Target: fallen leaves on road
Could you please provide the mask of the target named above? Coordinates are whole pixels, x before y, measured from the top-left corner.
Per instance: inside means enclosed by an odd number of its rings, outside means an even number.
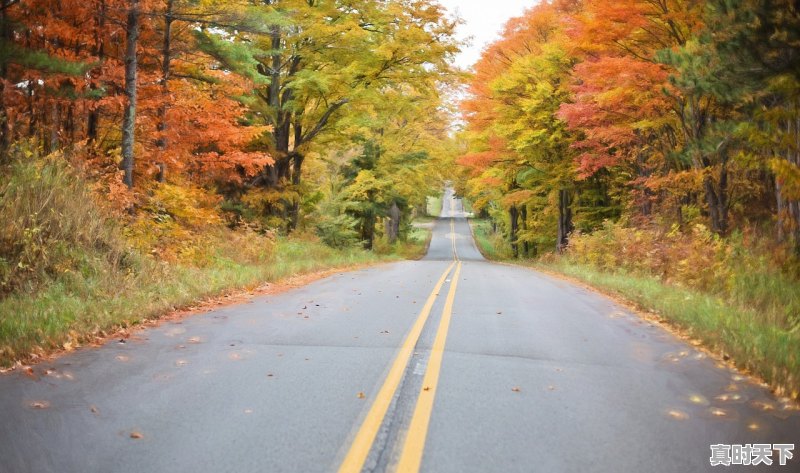
[[[690,402],[694,404],[705,405],[709,405],[709,401],[703,396],[698,394],[693,394],[688,397]]]
[[[358,392],[357,394],[357,398],[360,399],[364,399],[366,397],[364,393],[365,392]]]
[[[133,439],[141,439],[143,438],[143,434],[137,431],[134,431],[130,433],[130,438]]]
[[[679,410],[672,409],[667,411],[667,415],[672,418],[676,420],[683,420],[688,419],[689,415],[684,412]]]
[[[50,407],[50,403],[48,401],[42,400],[34,400],[36,401],[31,401],[28,405],[30,408],[35,409],[46,409]]]
[[[512,387],[511,390],[513,392],[521,392],[521,388],[518,386],[514,386],[516,387]]]
[[[38,379],[38,378],[34,372],[33,368],[29,366],[26,366],[22,367],[22,372],[24,375],[33,379]]]

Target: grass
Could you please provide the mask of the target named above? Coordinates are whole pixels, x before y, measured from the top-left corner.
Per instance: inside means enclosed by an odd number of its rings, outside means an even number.
[[[439,195],[437,196],[427,196],[427,203],[426,212],[428,216],[433,217],[439,217],[441,213],[443,196]]]
[[[380,255],[360,250],[335,250],[316,241],[297,239],[279,239],[275,243],[270,256],[260,264],[244,263],[223,257],[216,258],[213,263],[201,268],[181,265],[154,264],[147,273],[116,275],[100,273],[75,277],[61,277],[34,294],[14,293],[0,301],[0,365],[8,366],[18,359],[24,359],[33,354],[40,355],[65,346],[74,346],[91,340],[121,327],[129,327],[160,316],[204,298],[256,287],[266,282],[274,282],[290,276],[332,268],[345,268],[354,265],[396,259],[396,255]]]
[[[487,259],[496,260],[505,260],[511,257],[511,248],[500,234],[493,231],[490,219],[470,219],[470,223],[475,241],[479,250]]]
[[[542,260],[513,260],[515,263],[565,275],[584,282],[604,292],[618,296],[644,310],[652,312],[687,336],[732,362],[739,368],[761,378],[772,386],[778,394],[800,399],[800,330],[790,328],[772,311],[764,308],[769,304],[756,295],[765,293],[763,282],[745,292],[754,296],[725,299],[719,295],[665,282],[655,277],[619,269],[598,269],[590,265],[569,260],[565,257],[552,257]],[[477,244],[484,256],[490,259],[510,261],[508,244],[491,231],[491,222],[476,219],[471,222]],[[772,302],[779,305],[797,289],[790,289],[780,280],[777,285],[769,285],[773,289]],[[779,313],[784,307],[775,307]]]

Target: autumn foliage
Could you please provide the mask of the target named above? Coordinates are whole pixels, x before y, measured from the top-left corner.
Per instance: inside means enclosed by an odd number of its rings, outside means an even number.
[[[468,151],[459,160],[466,174],[465,190],[474,200],[478,210],[493,218],[502,228],[516,255],[533,255],[553,249],[564,250],[575,231],[587,236],[607,222],[618,222],[623,228],[647,228],[655,232],[690,232],[700,224],[722,238],[744,232],[765,238],[782,268],[793,266],[783,255],[800,252],[800,216],[796,192],[800,168],[798,97],[797,27],[800,15],[792,2],[754,0],[697,2],[675,0],[573,1],[561,0],[540,3],[508,23],[502,37],[485,49],[472,77],[469,99],[464,102]]]

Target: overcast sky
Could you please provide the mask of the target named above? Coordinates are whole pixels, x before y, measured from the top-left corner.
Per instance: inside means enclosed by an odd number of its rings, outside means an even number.
[[[537,4],[537,0],[440,0],[438,1],[452,13],[456,12],[466,22],[459,27],[458,34],[460,38],[473,37],[470,46],[464,47],[461,54],[456,58],[456,64],[461,67],[467,68],[477,61],[483,48],[497,38],[505,22],[512,17],[521,15],[525,9]]]

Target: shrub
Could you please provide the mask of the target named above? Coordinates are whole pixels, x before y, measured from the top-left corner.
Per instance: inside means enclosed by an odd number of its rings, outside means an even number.
[[[601,228],[591,234],[576,233],[572,236],[566,254],[567,260],[607,271],[621,270],[639,275],[656,276],[663,282],[673,284],[716,295],[739,306],[757,309],[771,323],[784,329],[792,330],[800,327],[800,280],[788,270],[783,253],[777,252],[755,235],[734,234],[725,239],[713,234],[704,225],[696,224],[686,233],[675,227],[668,231],[657,228],[630,228],[618,223],[605,222]]]
[[[101,272],[108,266],[119,268],[134,263],[135,257],[127,251],[118,238],[118,230],[107,215],[96,205],[86,183],[69,167],[61,153],[40,158],[39,152],[23,144],[11,149],[6,164],[0,167],[0,255],[0,295],[16,291],[34,291],[43,283],[61,274],[75,271],[87,273]]]

